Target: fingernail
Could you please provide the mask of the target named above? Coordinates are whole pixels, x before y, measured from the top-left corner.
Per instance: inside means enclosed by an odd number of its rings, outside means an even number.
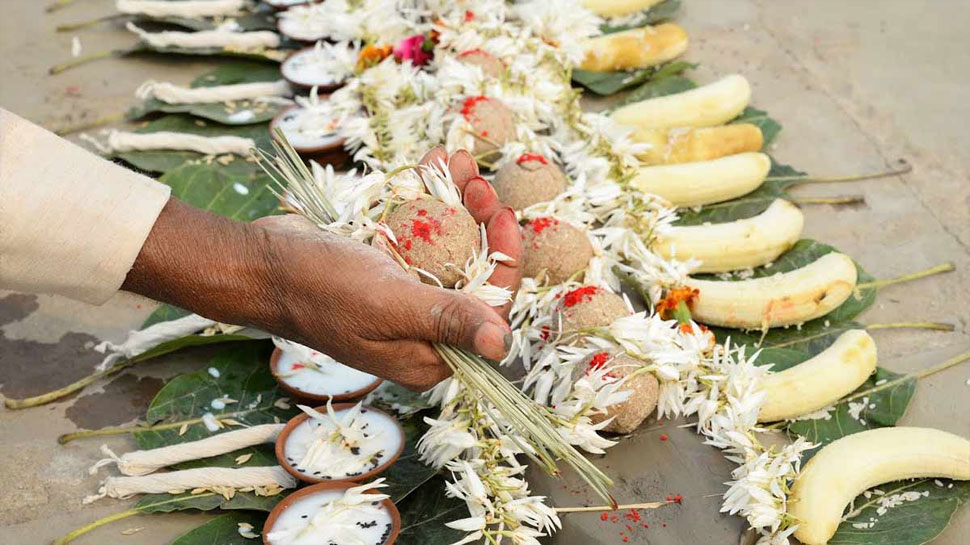
[[[505,357],[511,345],[511,333],[506,328],[490,322],[486,322],[480,326],[475,335],[474,342],[474,349],[480,355],[486,358],[494,360],[500,360]]]

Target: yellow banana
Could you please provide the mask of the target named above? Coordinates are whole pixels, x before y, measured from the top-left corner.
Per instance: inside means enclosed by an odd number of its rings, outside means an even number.
[[[800,520],[794,536],[806,545],[825,545],[835,533],[840,523],[844,509],[856,497],[867,489],[888,482],[914,478],[945,478],[970,481],[970,442],[960,436],[934,429],[910,427],[885,427],[866,431],[842,437],[821,449],[804,467],[795,481],[789,501],[789,514]]]
[[[632,125],[643,128],[705,127],[724,124],[738,116],[749,103],[751,92],[749,83],[743,76],[734,74],[697,88],[675,94],[651,98],[618,108],[612,114],[612,119],[621,124]]]
[[[691,311],[694,319],[704,324],[743,329],[759,329],[798,324],[823,316],[843,303],[853,292],[857,278],[857,272],[854,262],[844,254],[834,252],[825,255],[807,266],[789,272],[755,279],[736,281],[714,281],[689,278],[684,284],[689,287],[700,291]]]
[[[725,201],[744,195],[758,188],[764,181],[771,167],[771,162],[768,156],[759,152],[748,152],[706,161],[668,165],[661,165],[640,167],[637,175],[632,181],[633,185],[641,191],[661,196],[676,206],[696,206]]]
[[[666,259],[676,258],[681,259],[693,258],[702,262],[695,272],[705,273],[729,271],[757,267],[773,261],[799,240],[803,225],[803,214],[794,204],[782,199],[776,199],[767,209],[757,216],[726,223],[673,227],[666,233],[659,236],[652,246],[653,250]]]
[[[738,123],[721,126],[696,128],[654,129],[638,129],[632,135],[633,141],[650,144],[650,148],[637,156],[643,164],[650,165],[683,163],[710,160],[729,155],[742,153],[759,151],[763,144],[763,134],[758,126],[746,123]]]
[[[769,374],[763,384],[766,394],[766,400],[759,414],[758,422],[771,422],[790,419],[814,412],[830,405],[850,393],[863,384],[876,368],[877,358],[876,346],[871,336],[864,330],[848,330],[839,336],[835,343],[814,357],[800,364],[780,372]]]
[[[583,4],[588,9],[597,15],[604,17],[616,17],[628,15],[645,10],[661,2],[663,0],[584,0]]]
[[[646,68],[667,62],[681,55],[687,48],[688,40],[686,32],[678,25],[671,23],[665,23],[655,26],[648,26],[604,35],[589,39],[584,42],[585,57],[579,68],[590,71],[605,72]]]

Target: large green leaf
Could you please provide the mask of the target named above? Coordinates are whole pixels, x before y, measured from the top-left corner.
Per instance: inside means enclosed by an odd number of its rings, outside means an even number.
[[[634,16],[629,18],[624,17],[632,22],[612,25],[608,22],[600,27],[601,33],[608,34],[652,24],[663,22],[672,19],[676,14],[680,7],[680,0],[666,0],[643,11],[640,16]]]
[[[893,385],[875,392],[864,397],[837,404],[828,419],[816,419],[793,421],[788,426],[788,433],[802,436],[814,443],[824,445],[847,435],[871,429],[895,425],[903,415],[915,390],[917,378],[909,377]],[[904,377],[880,367],[856,391],[861,392]],[[856,419],[850,413],[850,405],[863,406]]]
[[[627,94],[613,106],[613,109],[629,104],[657,97],[683,92],[695,88],[696,84],[689,78],[679,75],[670,75],[665,77],[656,77],[638,87]]]
[[[589,71],[578,69],[574,69],[572,73],[572,80],[597,94],[605,96],[614,94],[622,90],[654,79],[665,78],[679,74],[696,65],[683,61],[674,61],[660,66],[630,71],[603,72]]]
[[[423,423],[419,415],[399,421],[405,433],[405,448],[397,461],[380,476],[386,478],[387,488],[382,491],[389,494],[396,503],[402,501],[416,490],[438,474],[437,470],[421,462],[416,443],[429,427]]]
[[[237,492],[229,500],[217,493],[209,492],[194,494],[188,492],[176,495],[166,494],[150,494],[141,496],[133,508],[143,513],[167,513],[188,510],[211,511],[217,509],[268,512],[287,496],[287,491],[273,496],[257,496],[250,492]]]
[[[174,320],[191,314],[190,311],[168,304],[162,304],[152,312],[141,325],[142,329],[146,328],[157,323]]]
[[[395,545],[449,545],[459,540],[464,536],[462,532],[446,527],[445,523],[468,517],[468,510],[464,501],[447,497],[445,493],[444,478],[440,476],[430,480],[414,492],[405,500],[397,504],[402,516],[402,530]]]
[[[802,239],[769,266],[755,268],[750,276],[743,275],[739,272],[729,274],[721,278],[727,281],[737,281],[746,278],[759,278],[792,271],[810,264],[826,254],[839,251],[833,247],[810,239]],[[794,329],[798,332],[808,329],[813,330],[818,323],[825,329],[829,325],[852,319],[875,302],[876,288],[857,289],[858,294],[853,294],[840,306],[828,314]],[[875,280],[857,264],[858,284]],[[714,332],[720,340],[729,335],[735,337],[733,330],[718,329]],[[697,275],[697,278],[716,279],[711,275]]]
[[[852,516],[842,522],[834,536],[828,541],[828,545],[922,545],[932,541],[943,532],[958,508],[970,499],[970,482],[955,482],[932,479],[925,479],[916,481],[899,481],[878,486],[883,495],[871,493],[869,499],[862,494],[854,500],[855,511]],[[879,515],[879,498],[908,492],[926,495],[914,501],[905,501]],[[951,536],[958,540],[960,536]]]
[[[250,100],[235,101],[230,108],[226,103],[171,104],[155,99],[149,99],[133,106],[127,114],[130,119],[137,119],[156,113],[184,113],[228,125],[244,125],[262,123],[270,120],[290,105],[272,102],[261,103]],[[278,66],[270,64],[250,61],[240,61],[227,64],[194,79],[190,87],[207,87],[219,85],[275,81],[281,78]],[[239,117],[238,112],[251,111],[252,117]]]
[[[757,126],[761,129],[763,138],[763,148],[766,148],[772,144],[780,132],[782,128],[781,124],[769,116],[765,111],[749,106],[731,123],[749,123]]]
[[[247,51],[226,49],[219,47],[190,48],[175,46],[157,47],[145,42],[139,41],[136,45],[128,49],[118,51],[120,55],[142,54],[146,53],[150,54],[173,55],[206,56],[226,57],[256,60],[279,63],[290,53],[285,49],[254,51]]]
[[[171,545],[252,545],[257,542],[252,539],[241,536],[238,530],[239,524],[244,523],[252,525],[254,533],[259,534],[267,518],[264,514],[248,512],[236,512],[225,514],[211,520],[193,529],[176,539]]]
[[[216,136],[235,136],[253,139],[257,146],[267,150],[271,149],[271,138],[266,124],[236,126],[230,126],[204,121],[186,114],[170,114],[152,121],[135,132],[150,133],[164,131],[190,133],[209,137]],[[156,150],[158,151],[134,151],[118,153],[116,157],[144,171],[153,172],[164,172],[178,167],[191,160],[200,160],[206,158],[203,154],[187,151]],[[226,166],[212,161],[211,168],[221,168],[234,175],[252,174],[259,171],[259,166],[240,157],[234,157]]]
[[[199,371],[178,376],[163,387],[152,402],[146,414],[148,424],[175,423],[198,418],[209,412],[217,417],[234,419],[244,425],[255,425],[287,420],[298,412],[294,405],[285,410],[275,405],[284,394],[272,376],[268,365],[272,344],[264,340],[239,344],[220,353]],[[204,438],[212,435],[202,423],[191,423],[183,429],[175,428],[137,432],[134,439],[141,449],[150,449]],[[253,466],[277,464],[271,447],[263,445],[212,458],[180,464],[179,468],[210,466],[234,467],[236,457],[243,454],[253,454],[247,465]],[[220,410],[211,408],[212,400],[227,397],[237,401]],[[218,373],[210,373],[212,368]],[[225,432],[233,428],[227,426]]]
[[[852,321],[844,321],[836,323],[829,322],[826,326],[825,318],[805,323],[799,328],[795,327],[770,329],[764,336],[761,331],[745,331],[722,328],[712,328],[719,342],[724,342],[727,338],[731,339],[732,344],[750,346],[749,350],[762,348],[765,359],[759,358],[759,364],[769,363],[771,351],[778,350],[789,350],[801,352],[810,357],[820,352],[829,346],[844,332],[851,329],[865,329],[865,325]],[[782,354],[782,360],[788,360],[786,356]]]
[[[248,11],[232,18],[242,31],[277,30],[276,21],[273,10],[260,2],[256,11]],[[164,17],[152,17],[138,16],[138,21],[178,26],[190,30],[211,30],[222,24],[224,20],[209,17],[199,18],[189,18],[172,16]]]
[[[261,171],[252,170],[239,175],[226,168],[217,168],[213,165],[194,161],[182,165],[165,173],[159,180],[172,188],[172,195],[187,203],[207,211],[241,221],[251,221],[260,217],[271,215],[277,210],[279,201],[272,191],[272,180]]]

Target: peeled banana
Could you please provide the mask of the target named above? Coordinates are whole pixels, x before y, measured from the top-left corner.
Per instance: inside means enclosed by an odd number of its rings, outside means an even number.
[[[857,433],[843,437],[824,447],[804,467],[795,481],[789,501],[788,513],[800,521],[793,535],[806,545],[824,545],[835,533],[840,523],[844,509],[856,497],[867,489],[888,482],[914,478],[931,478],[936,477],[970,481],[970,442],[960,436],[934,429],[910,427],[887,427]]]
[[[618,108],[611,115],[612,119],[620,124],[633,125],[644,128],[700,127],[721,125],[737,117],[749,103],[751,92],[749,83],[743,76],[735,74],[727,76],[709,84],[679,93],[651,98]]]
[[[687,48],[688,40],[686,32],[678,25],[671,23],[666,23],[655,26],[649,26],[604,35],[589,39],[584,42],[585,57],[579,68],[590,71],[606,72],[646,68],[667,62],[681,55]]]
[[[763,144],[763,134],[758,126],[746,123],[737,123],[716,127],[661,129],[638,129],[632,135],[632,139],[637,142],[650,144],[650,148],[637,156],[645,165],[671,164],[704,161],[735,154],[760,151]]]
[[[800,364],[780,372],[769,374],[763,384],[766,394],[766,400],[759,414],[758,422],[771,422],[790,419],[814,412],[832,404],[862,385],[876,368],[877,354],[875,342],[865,330],[847,330],[831,346],[814,357]]]
[[[759,329],[798,324],[823,316],[843,303],[853,292],[857,278],[857,272],[854,262],[847,255],[834,252],[825,255],[808,265],[792,271],[771,276],[739,281],[713,281],[690,278],[684,283],[688,287],[698,290],[699,294],[691,310],[692,317],[697,321],[704,324],[742,329]]]
[[[746,194],[758,188],[765,180],[771,167],[771,160],[767,155],[757,152],[748,152],[706,161],[668,165],[661,165],[640,167],[637,175],[632,181],[633,186],[641,191],[661,196],[676,206],[694,206],[726,201]]]
[[[761,266],[773,261],[799,240],[803,225],[803,214],[794,204],[782,199],[776,199],[763,213],[753,217],[725,223],[675,227],[658,237],[652,246],[653,251],[666,259],[676,258],[681,259],[694,258],[702,263],[694,272],[706,273],[722,272]]]
[[[645,10],[661,2],[663,0],[584,0],[583,5],[588,9],[597,15],[604,17],[616,17],[628,15]]]

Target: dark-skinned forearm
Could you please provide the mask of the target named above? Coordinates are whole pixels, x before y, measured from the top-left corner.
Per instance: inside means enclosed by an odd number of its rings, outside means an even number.
[[[265,238],[260,229],[197,209],[172,197],[164,207],[123,284],[122,289],[190,310],[213,320],[241,325],[264,325],[274,323],[280,318],[267,292],[270,288],[264,249]]]

